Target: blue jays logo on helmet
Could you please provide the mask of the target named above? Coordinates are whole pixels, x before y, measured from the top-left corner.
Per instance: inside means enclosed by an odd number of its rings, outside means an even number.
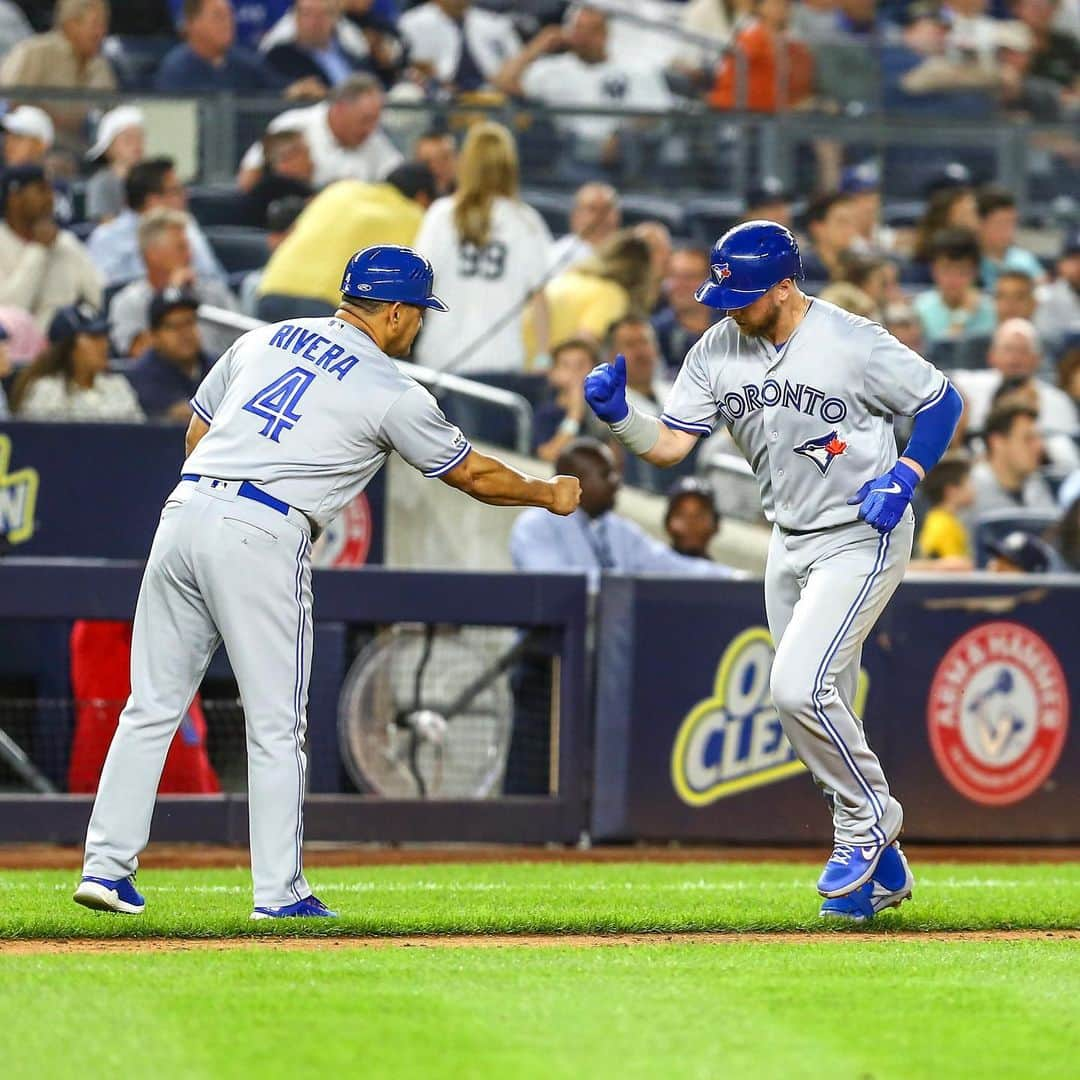
[[[808,457],[824,476],[826,474],[833,460],[847,451],[847,443],[839,438],[838,433],[835,429],[826,434],[807,440],[799,446],[793,448],[793,453]]]
[[[354,255],[344,269],[340,290],[344,297],[402,303],[442,311],[448,310],[446,304],[433,294],[434,272],[432,265],[423,255],[409,247],[394,245],[380,245],[363,249]]]
[[[718,240],[710,255],[711,278],[698,288],[695,297],[702,304],[724,310],[738,310],[754,302],[783,280],[801,278],[803,271],[798,244],[791,231],[774,221],[754,220],[735,226]]]

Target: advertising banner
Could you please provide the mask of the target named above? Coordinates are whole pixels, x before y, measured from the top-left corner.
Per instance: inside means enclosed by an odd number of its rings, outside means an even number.
[[[166,496],[177,482],[184,455],[184,430],[181,426],[78,423],[25,423],[0,421],[0,544],[3,549],[22,556],[145,559]],[[385,481],[381,473],[326,531],[313,554],[316,566],[343,568],[382,563]]]
[[[855,706],[897,796],[906,807],[905,835],[912,840],[1080,841],[1080,745],[1075,724],[1080,701],[1080,663],[1072,612],[1080,598],[1080,581],[1010,578],[992,582],[952,578],[904,582],[865,644]],[[683,839],[733,843],[827,841],[832,832],[827,803],[784,737],[768,688],[773,649],[759,583],[611,578],[604,580],[598,640],[597,713],[592,824],[595,838]]]

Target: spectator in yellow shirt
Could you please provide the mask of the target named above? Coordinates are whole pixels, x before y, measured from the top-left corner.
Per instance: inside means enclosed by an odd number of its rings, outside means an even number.
[[[287,236],[272,254],[261,279],[257,309],[258,317],[271,322],[290,317],[332,315],[340,298],[341,268],[357,250],[382,244],[412,245],[426,210],[436,196],[436,183],[429,167],[420,163],[400,164],[381,184],[342,179],[327,186],[309,202]]]
[[[652,286],[650,248],[647,242],[629,230],[621,230],[605,241],[595,254],[554,278],[545,288],[550,316],[549,344],[552,350],[572,338],[583,337],[598,343],[604,339],[611,325],[628,314],[648,315],[650,290]],[[528,317],[525,323],[527,356],[536,356],[535,332]]]
[[[929,502],[930,508],[923,521],[918,540],[918,550],[921,557],[928,560],[971,560],[972,550],[967,530],[960,518],[960,513],[973,505],[975,494],[971,479],[971,463],[967,458],[957,455],[947,455],[927,475],[920,488]]]

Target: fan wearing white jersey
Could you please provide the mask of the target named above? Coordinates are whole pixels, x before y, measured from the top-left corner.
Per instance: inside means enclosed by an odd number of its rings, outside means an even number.
[[[416,346],[417,362],[437,370],[452,368],[456,373],[497,372],[523,372],[526,362],[522,323],[527,305],[532,305],[540,353],[547,353],[548,306],[541,288],[550,263],[551,234],[539,214],[519,198],[519,164],[514,138],[503,125],[488,121],[470,127],[459,161],[458,187],[454,195],[435,201],[425,215],[414,245],[431,261],[450,310],[447,316],[426,326]]]
[[[721,237],[710,256],[710,278],[697,290],[697,300],[730,315],[707,330],[685,359],[660,421],[638,413],[626,403],[624,359],[598,366],[586,379],[586,400],[626,447],[654,465],[673,466],[722,421],[756,473],[764,514],[774,525],[765,578],[766,612],[775,648],[771,677],[772,697],[789,743],[833,802],[834,849],[818,882],[823,915],[864,920],[910,896],[913,880],[897,841],[904,816],[853,708],[863,643],[902,578],[910,556],[914,522],[910,504],[916,485],[946,450],[962,410],[961,397],[940,372],[877,325],[803,293],[796,284],[803,267],[793,234],[776,222],[754,221],[737,226]],[[893,431],[893,414],[914,416],[911,439],[898,461]]]
[[[462,432],[447,421],[431,394],[399,369],[392,358],[408,355],[426,309],[447,310],[432,291],[433,273],[429,262],[410,248],[381,246],[358,252],[345,268],[340,306],[331,318],[299,319],[261,327],[243,336],[217,361],[196,392],[180,482],[165,503],[139,592],[132,643],[132,692],[107,755],[87,834],[83,876],[74,899],[89,908],[138,915],[145,906],[133,883],[139,854],[147,843],[158,782],[170,742],[219,644],[225,644],[244,706],[248,751],[248,791],[255,918],[333,916],[307,884],[302,863],[306,709],[312,647],[311,540],[366,486],[394,450],[415,468],[491,505],[539,506],[562,516],[574,512],[581,492],[574,477],[531,478],[473,450]]]

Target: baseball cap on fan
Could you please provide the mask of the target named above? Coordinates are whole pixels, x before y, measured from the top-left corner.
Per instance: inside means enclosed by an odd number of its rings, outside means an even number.
[[[4,169],[0,176],[0,206],[4,205],[9,195],[35,183],[47,183],[44,169],[38,164],[25,164]]]
[[[58,344],[69,340],[78,334],[103,335],[108,334],[108,322],[103,312],[87,301],[83,301],[76,304],[66,306],[57,310],[50,323],[48,331],[48,338],[51,343]]]
[[[34,106],[22,105],[3,116],[0,124],[6,132],[15,135],[39,139],[47,149],[52,147],[55,136],[54,124],[48,114],[43,110]]]
[[[156,329],[172,311],[182,308],[193,310],[197,310],[200,304],[198,297],[190,290],[171,287],[156,293],[151,300],[149,307],[149,324],[152,329]]]
[[[763,176],[757,186],[748,189],[745,201],[746,212],[755,216],[762,216],[755,211],[780,204],[785,204],[793,202],[793,193],[785,187],[782,181],[774,176]]]
[[[990,542],[986,546],[989,553],[1005,561],[1025,573],[1047,573],[1052,567],[1054,559],[1052,548],[1040,538],[1021,530],[1015,530],[999,540]]]
[[[843,171],[839,189],[843,194],[856,195],[880,190],[881,186],[880,170],[876,161],[869,160],[846,168]]]
[[[95,160],[105,154],[117,136],[126,129],[136,127],[145,129],[145,116],[139,108],[129,105],[123,105],[109,111],[102,116],[97,129],[95,142],[86,153],[85,158],[89,161]]]

